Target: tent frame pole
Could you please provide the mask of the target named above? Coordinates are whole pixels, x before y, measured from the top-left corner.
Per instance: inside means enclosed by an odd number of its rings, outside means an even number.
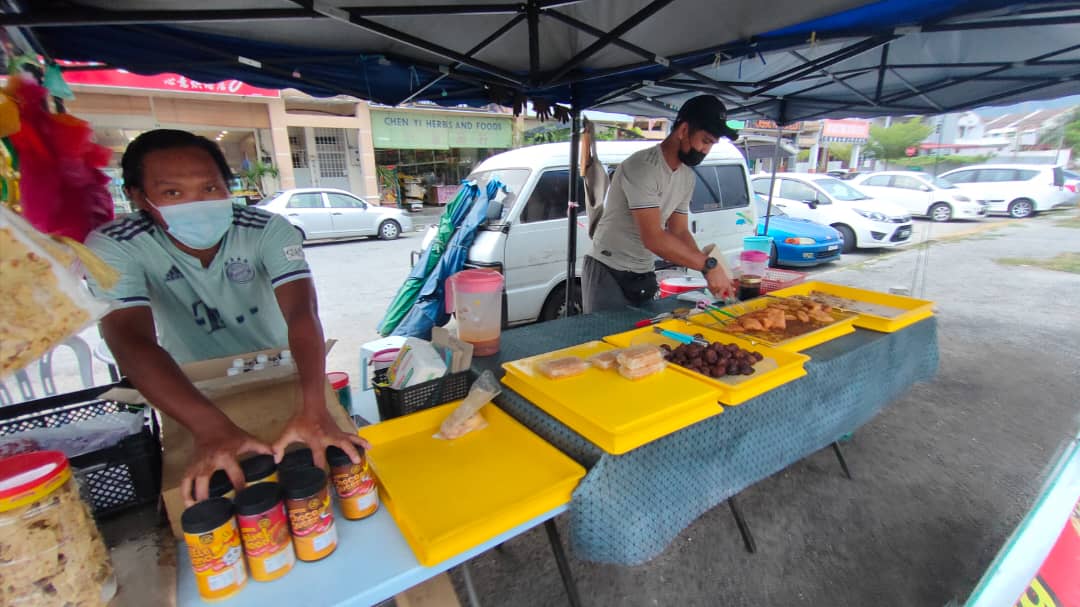
[[[776,140],[774,154],[771,169],[771,173],[769,193],[767,201],[766,213],[763,236],[768,236],[769,223],[771,215],[773,196],[778,168],[781,145],[782,126],[777,122]]]
[[[569,178],[568,190],[569,196],[567,211],[568,231],[565,317],[575,315],[576,262],[577,250],[577,228],[578,202],[582,196],[579,190],[581,121],[581,111],[576,86],[571,89],[571,130]]]

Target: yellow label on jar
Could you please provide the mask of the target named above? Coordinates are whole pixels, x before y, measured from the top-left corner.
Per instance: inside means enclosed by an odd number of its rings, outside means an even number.
[[[247,574],[241,546],[241,537],[234,519],[230,518],[227,522],[209,532],[201,534],[184,533],[184,538],[188,548],[194,574],[200,596],[206,600],[217,600],[226,598],[243,588],[247,580]]]

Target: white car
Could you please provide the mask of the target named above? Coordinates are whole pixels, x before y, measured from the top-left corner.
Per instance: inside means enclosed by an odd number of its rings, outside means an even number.
[[[893,172],[877,172],[859,176],[852,183],[860,190],[873,197],[891,202],[905,209],[913,215],[926,216],[935,221],[944,222],[954,219],[976,219],[987,215],[987,204],[985,200],[974,200],[961,190],[947,181],[925,174],[901,171]]]
[[[989,213],[1006,213],[1015,218],[1025,218],[1056,207],[1071,206],[1073,193],[1064,188],[1065,180],[1063,167],[1047,165],[987,164],[967,167],[947,172],[939,176],[944,180],[955,185],[974,198],[987,200]]]
[[[912,235],[912,216],[904,209],[891,203],[872,198],[844,182],[828,175],[793,173],[777,173],[772,203],[781,207],[785,213],[793,217],[805,219],[834,227],[843,237],[843,252],[848,253],[857,248],[895,247],[909,242]],[[752,180],[753,189],[767,200],[771,176],[760,176]]]
[[[258,203],[258,207],[284,216],[300,233],[304,240],[344,238],[375,236],[381,239],[391,240],[399,237],[401,233],[414,231],[412,220],[400,209],[371,205],[345,190],[314,188],[301,188],[277,192]]]

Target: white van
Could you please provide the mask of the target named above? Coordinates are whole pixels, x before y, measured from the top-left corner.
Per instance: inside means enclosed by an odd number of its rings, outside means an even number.
[[[511,190],[495,199],[502,206],[488,213],[492,218],[479,231],[468,255],[466,267],[497,268],[505,277],[505,323],[509,326],[541,320],[549,320],[564,315],[568,236],[567,221],[569,142],[526,147],[491,156],[476,167],[468,179],[477,180],[482,190],[494,176]],[[698,177],[690,208],[689,225],[699,246],[715,243],[733,264],[742,246],[743,237],[753,234],[754,215],[745,160],[736,147],[725,139],[714,145],[711,152],[695,170]],[[611,173],[621,161],[634,153],[659,142],[597,142],[598,156]],[[584,201],[579,201],[576,272],[578,284],[575,292],[580,303],[580,279],[583,257],[590,249]]]

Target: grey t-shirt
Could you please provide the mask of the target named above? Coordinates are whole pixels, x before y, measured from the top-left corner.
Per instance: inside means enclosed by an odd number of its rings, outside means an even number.
[[[614,174],[605,199],[604,209],[592,241],[591,256],[605,265],[614,269],[641,273],[653,271],[655,255],[643,244],[632,210],[652,208],[659,208],[663,227],[673,213],[687,214],[695,182],[693,170],[683,164],[673,171],[662,156],[661,147],[657,145],[634,153],[622,162]]]

